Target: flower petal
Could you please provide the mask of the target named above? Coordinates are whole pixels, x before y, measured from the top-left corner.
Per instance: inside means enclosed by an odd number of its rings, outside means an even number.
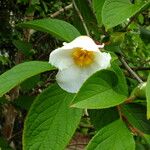
[[[49,60],[49,64],[50,63],[55,66],[62,70],[63,69],[67,68],[68,67],[74,63],[74,62],[71,56],[74,49],[78,47],[87,50],[91,51],[100,52],[99,50],[99,46],[101,45],[96,45],[95,43],[90,37],[86,36],[80,36],[76,38],[76,39],[69,43],[64,43],[64,47],[63,45],[62,47],[55,50],[51,52]]]
[[[74,50],[70,49],[59,48],[55,50],[50,53],[49,62],[50,63],[56,67],[57,67],[61,70],[67,68],[74,63],[72,57],[71,58],[72,52]]]
[[[64,43],[64,46],[55,50],[50,54],[49,63],[50,63],[55,66],[58,67],[59,71],[56,76],[57,83],[58,83],[61,88],[69,92],[74,93],[78,92],[80,88],[87,78],[97,71],[103,69],[105,69],[110,66],[110,63],[111,57],[109,53],[103,53],[99,51],[99,47],[105,45],[96,45],[95,43],[90,37],[86,36],[81,36],[69,43]],[[80,49],[86,50],[93,51],[94,55],[94,58],[92,63],[85,67],[81,67],[76,64],[72,56],[73,52],[74,52],[75,48],[82,48]]]
[[[97,51],[98,53],[100,45],[95,44],[95,43],[90,37],[86,36],[80,36],[78,37],[71,42],[69,43],[65,43],[63,48],[68,49],[78,48],[82,48],[86,50],[93,51]],[[102,46],[103,48],[103,45]]]
[[[85,80],[89,77],[89,73],[85,70],[87,69],[80,68],[74,65],[70,66],[72,67],[66,69],[60,70],[59,71],[56,76],[57,83],[58,83],[61,88],[71,93],[77,93],[80,88]]]
[[[91,65],[87,67],[81,67],[81,68],[75,65],[74,64],[70,66],[70,67],[66,69],[60,70],[59,71],[56,76],[57,83],[58,83],[61,88],[71,93],[77,93],[84,82],[94,73],[99,70],[107,68],[106,65],[104,67],[100,62],[96,62]],[[109,58],[109,63],[106,63],[109,64],[110,63],[110,59]],[[106,52],[104,55],[107,54]],[[100,60],[102,61],[105,59]],[[103,54],[102,57],[103,59]]]
[[[95,62],[99,65],[99,69],[105,69],[109,67],[110,67],[110,65],[111,55],[109,53],[103,52],[97,52],[97,54],[95,54]]]

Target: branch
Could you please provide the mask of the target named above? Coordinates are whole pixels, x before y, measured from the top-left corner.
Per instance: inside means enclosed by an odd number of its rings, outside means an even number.
[[[71,4],[63,8],[62,8],[56,12],[50,15],[48,15],[52,18],[53,18],[68,10],[73,8],[73,4],[71,2]]]
[[[135,73],[127,63],[122,55],[120,58],[120,60],[124,66],[128,71],[139,83],[143,83],[143,82],[139,76]]]
[[[81,21],[86,32],[87,36],[90,36],[88,29],[84,20],[76,4],[74,0],[73,0],[73,4],[76,11]]]
[[[7,140],[8,140],[12,137],[13,131],[15,120],[17,116],[17,112],[15,108],[10,104],[5,104],[3,107],[3,112],[2,110],[3,114],[5,121],[4,120],[2,131],[3,135],[6,139]]]

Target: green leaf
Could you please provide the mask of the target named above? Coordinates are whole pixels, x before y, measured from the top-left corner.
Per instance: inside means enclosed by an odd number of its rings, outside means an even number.
[[[38,20],[30,21],[18,24],[17,26],[25,28],[30,28],[40,31],[49,33],[55,37],[60,39],[66,41],[70,42],[71,41],[75,38],[81,35],[80,34],[79,32],[75,27],[68,23],[64,21],[56,19],[40,19]]]
[[[118,86],[117,84],[119,92],[127,96],[128,96],[128,87],[125,76],[120,68],[117,63],[117,59],[116,61],[113,61],[111,65],[111,69],[115,72],[118,78]]]
[[[141,14],[139,14],[138,19],[139,23],[142,24],[144,23],[144,16]]]
[[[26,80],[22,83],[21,83],[20,87],[21,85],[21,90],[25,92],[33,89],[37,84],[40,80],[40,75],[39,74],[37,75],[32,77]]]
[[[29,43],[19,40],[14,40],[13,43],[17,49],[23,53],[23,54],[27,56],[31,56],[32,55],[31,48],[32,50],[32,45]]]
[[[125,125],[121,120],[117,120],[107,126],[106,126],[99,131],[92,139],[88,145],[87,148],[87,150],[135,150],[135,145],[134,140],[132,135],[128,129]]]
[[[144,137],[147,143],[150,144],[150,135],[144,134]]]
[[[112,107],[114,108],[109,108],[98,110],[88,110],[88,111],[90,118],[91,122],[97,130],[98,130],[114,121],[118,119],[119,119],[119,115],[117,110],[116,107]]]
[[[102,21],[106,28],[111,28],[122,23],[122,22],[126,21],[126,20],[134,15],[146,6],[149,5],[149,2],[142,1],[144,2],[132,4],[130,1],[131,0],[116,0],[118,1],[112,0],[105,0],[105,2],[102,9]]]
[[[121,108],[122,112],[125,116],[131,125],[145,133],[150,134],[150,120],[147,120],[146,117],[146,107],[138,104],[126,104],[128,105],[123,105]]]
[[[32,0],[31,3],[33,5],[40,4],[39,0]]]
[[[149,74],[147,83],[146,88],[146,94],[147,108],[147,119],[150,119],[150,74]]]
[[[40,73],[54,69],[48,62],[32,61],[28,62],[26,62],[18,65],[7,71],[0,76],[0,97],[6,93],[14,87],[16,86],[25,80],[31,77]]]
[[[150,34],[150,30],[148,30],[144,27],[140,27],[140,36],[143,41],[147,44],[149,44]]]
[[[134,150],[146,150],[144,146],[145,145],[143,145],[140,143],[136,143],[136,149]]]
[[[93,0],[92,3],[94,12],[95,12],[96,17],[99,24],[100,25],[102,25],[102,8],[105,1],[106,0]]]
[[[30,110],[25,123],[24,131],[23,144],[24,150],[38,150],[36,149],[44,150],[48,150],[52,149],[59,150],[63,150],[66,146],[71,138],[80,120],[82,114],[82,110],[80,109],[70,108],[69,105],[74,95],[66,92],[61,89],[56,85],[52,85],[39,96],[34,102]]]
[[[4,97],[0,97],[0,105],[2,105],[8,102],[8,100],[5,100],[7,99],[3,96]]]
[[[0,137],[0,150],[13,150],[9,145],[8,143],[4,138]]]
[[[17,3],[21,3],[26,4],[28,3],[28,0],[17,0]]]
[[[17,107],[21,108],[23,110],[29,110],[31,105],[33,102],[35,98],[35,96],[28,96],[25,95],[21,96],[12,103]]]
[[[119,104],[123,102],[126,98],[126,96],[119,91],[117,86],[118,82],[118,79],[116,75],[113,71],[105,70],[100,70],[91,76],[83,85],[79,91],[76,95],[72,103],[74,105],[72,105],[73,107],[82,108],[94,109],[101,108],[106,108],[114,106]]]
[[[124,42],[125,36],[125,32],[115,32],[111,34],[110,39],[110,44],[108,45],[112,46],[113,46],[113,45],[117,47],[118,46],[121,51],[120,45]]]

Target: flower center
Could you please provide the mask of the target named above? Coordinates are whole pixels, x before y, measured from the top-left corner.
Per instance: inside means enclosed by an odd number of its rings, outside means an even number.
[[[93,63],[94,59],[94,55],[93,51],[88,51],[81,48],[75,48],[72,55],[73,58],[75,63],[76,64],[81,67],[84,67],[88,66]]]

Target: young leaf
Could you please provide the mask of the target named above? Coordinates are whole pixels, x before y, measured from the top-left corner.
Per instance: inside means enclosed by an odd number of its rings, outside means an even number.
[[[149,5],[149,2],[146,2],[144,1],[140,3],[137,2],[134,4],[131,3],[130,0],[116,0],[118,1],[110,0],[105,0],[105,2],[102,9],[102,21],[104,25],[105,25],[107,29],[110,28],[111,28],[122,23],[122,22],[126,21],[126,20],[134,15],[142,9],[147,5]]]
[[[38,20],[30,21],[18,24],[17,26],[25,28],[29,28],[34,29],[40,31],[49,33],[55,37],[56,37],[62,40],[70,42],[71,41],[75,38],[81,35],[80,34],[79,32],[75,27],[68,23],[64,21],[56,19],[40,19]]]
[[[146,87],[146,93],[147,107],[147,119],[150,119],[150,73],[149,75]]]
[[[121,120],[118,120],[106,126],[100,130],[98,132],[92,139],[88,145],[87,148],[87,150],[135,150],[135,145],[134,140],[132,135],[128,129],[125,125]]]
[[[118,79],[116,75],[113,71],[105,70],[100,70],[91,76],[83,85],[79,91],[76,95],[72,103],[74,105],[72,105],[73,107],[82,108],[94,109],[101,108],[106,108],[114,106],[119,104],[123,102],[126,98],[126,96],[119,91],[117,86],[118,84]]]
[[[31,62],[26,62],[18,65],[9,70],[1,75],[0,78],[0,97],[4,94],[6,93],[14,87],[16,86],[25,80],[31,77],[40,73],[54,69],[50,64],[46,62],[34,61],[29,61]]]
[[[91,122],[97,130],[99,130],[103,127],[118,119],[119,119],[119,115],[117,110],[116,107],[111,107],[113,108],[108,108],[99,110],[95,109],[96,110],[88,110],[88,111],[90,118]]]
[[[133,90],[131,94],[132,95],[139,99],[146,99],[146,87],[147,83],[146,82],[142,82],[144,83],[141,83],[133,89]]]
[[[61,150],[65,148],[72,136],[80,120],[82,114],[82,110],[73,108],[70,108],[69,105],[74,95],[66,92],[61,89],[56,85],[51,85],[48,89],[41,93],[41,95],[36,99],[31,107],[25,123],[24,131],[23,144],[24,150],[38,150],[36,149],[45,150],[53,149],[57,150]]]
[[[122,111],[125,116],[131,125],[137,128],[143,132],[149,134],[150,134],[150,120],[147,120],[146,117],[146,107],[138,104],[126,104],[128,105],[123,105],[121,108]]]

